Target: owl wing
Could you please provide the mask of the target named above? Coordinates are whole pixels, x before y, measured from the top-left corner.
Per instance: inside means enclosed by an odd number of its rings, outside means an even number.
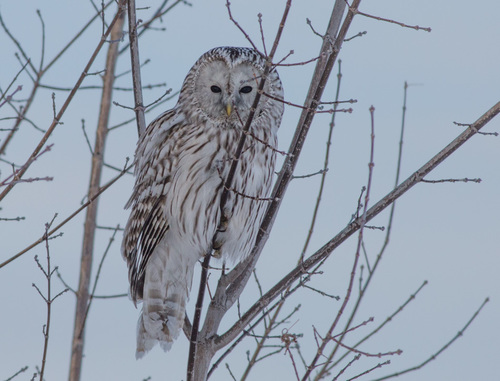
[[[165,214],[166,194],[170,186],[171,161],[169,155],[174,143],[169,137],[171,132],[183,124],[184,118],[173,109],[161,115],[150,124],[139,140],[136,152],[136,164],[135,171],[136,181],[132,195],[126,205],[126,209],[131,207],[131,213],[125,229],[122,247],[122,255],[126,259],[129,268],[130,296],[135,303],[142,298],[146,266],[153,252],[170,227]]]

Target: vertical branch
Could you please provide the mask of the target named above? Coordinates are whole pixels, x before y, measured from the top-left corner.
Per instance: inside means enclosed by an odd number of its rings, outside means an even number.
[[[307,381],[313,369],[315,368],[318,361],[323,354],[324,349],[332,337],[332,333],[337,326],[340,319],[350,299],[356,272],[360,255],[361,247],[363,240],[363,233],[365,225],[367,221],[367,214],[372,180],[374,163],[374,140],[375,136],[374,131],[374,107],[370,106],[371,128],[371,139],[370,160],[368,165],[369,169],[363,211],[359,224],[360,224],[359,229],[357,247],[348,287],[346,295],[334,321],[330,327],[321,344],[318,348],[317,352],[307,369],[301,381]]]
[[[40,381],[43,381],[48,351],[49,336],[51,321],[51,305],[58,297],[65,293],[68,289],[62,291],[53,297],[52,296],[52,288],[51,284],[52,276],[57,269],[57,267],[53,269],[51,268],[50,253],[48,240],[49,240],[48,232],[56,216],[53,219],[50,223],[45,223],[45,232],[44,236],[46,249],[46,260],[47,264],[46,270],[40,262],[37,255],[35,257],[35,261],[47,280],[47,292],[45,297],[40,289],[33,282],[32,286],[37,290],[39,294],[44,300],[46,304],[46,322],[43,327],[44,343],[40,370],[37,368]],[[15,377],[19,372],[12,376],[9,380]],[[36,372],[33,377],[33,380],[37,374]]]
[[[47,314],[46,323],[44,327],[44,346],[41,365],[41,368],[39,376],[41,381],[43,381],[43,377],[45,369],[48,347],[50,327],[51,313],[51,304],[52,300],[51,289],[51,277],[52,273],[50,261],[50,254],[48,241],[48,237],[46,236],[46,244],[47,264],[47,268],[45,273],[47,280],[47,294],[46,298],[47,310]],[[50,225],[46,223],[46,235],[48,230]]]
[[[312,236],[320,205],[324,188],[327,171],[329,166],[330,158],[331,140],[333,131],[335,124],[335,119],[336,113],[333,112],[329,128],[326,146],[324,165],[321,177],[320,185],[311,223],[307,237],[298,262],[299,265],[303,260]],[[284,301],[281,301],[277,308],[271,317],[268,325],[265,329],[262,337],[257,344],[257,346],[252,355],[241,379],[241,381],[245,381],[249,375],[250,371],[255,364],[260,353],[263,348],[266,341],[281,311]],[[341,68],[341,60],[338,61],[339,67],[337,78],[337,86],[335,100],[337,102],[339,98],[340,87],[342,75]],[[334,103],[334,111],[338,108],[338,103]],[[290,289],[290,287],[284,292],[287,293]]]
[[[332,141],[332,137],[333,131],[335,124],[336,111],[338,107],[338,103],[334,103],[333,108],[333,113],[331,119],[326,146],[325,157],[323,169],[321,176],[321,180],[317,198],[308,234],[303,248],[300,257],[300,261],[303,261],[313,233],[315,225],[324,188],[325,182],[330,160],[330,153]],[[341,68],[341,61],[339,58],[338,63],[337,86],[335,98],[335,102],[338,102],[339,98],[340,87],[342,75]]]
[[[140,137],[146,128],[142,92],[142,88],[140,68],[137,27],[136,15],[135,0],[127,0],[128,8],[128,16],[129,36],[130,44],[131,64],[134,94],[135,106],[134,108],[136,116],[138,134]]]
[[[98,205],[97,199],[87,207],[84,229],[80,270],[80,278],[78,286],[74,328],[72,342],[69,381],[80,381],[83,353],[86,313],[89,301],[89,291],[97,213]],[[105,146],[105,142],[108,130],[108,125],[115,74],[115,67],[118,54],[118,42],[123,32],[124,17],[123,0],[118,6],[117,14],[118,18],[112,29],[110,37],[112,41],[109,46],[106,62],[106,72],[103,79],[103,89],[95,143],[92,158],[92,164],[88,196],[89,200],[99,191]]]
[[[204,295],[208,274],[209,264],[211,256],[210,254],[206,254],[204,259],[202,265],[201,277],[200,282],[197,303],[196,302],[195,312],[191,329],[190,342],[188,361],[187,370],[187,381],[191,381],[193,379],[196,355],[198,336],[198,329],[200,324],[202,307]]]
[[[377,258],[362,288],[344,328],[344,332],[348,330],[354,319],[367,289],[389,243],[391,232],[396,202],[395,200],[391,205],[384,243],[377,256]],[[404,87],[404,91],[402,111],[402,118],[397,165],[394,188],[398,187],[400,176],[403,148],[405,121],[407,105],[407,93],[408,85],[405,80]],[[331,362],[340,347],[337,343],[329,355],[328,355],[327,360],[318,374],[322,374],[330,369],[337,364],[340,359],[333,364]],[[342,335],[338,341],[338,344],[342,342],[344,335]]]
[[[284,194],[290,181],[308,131],[316,112],[316,108],[319,103],[333,66],[353,17],[354,13],[350,11],[342,24],[342,18],[346,5],[345,0],[336,0],[331,16],[324,41],[319,55],[319,59],[314,72],[309,91],[304,104],[304,108],[293,139],[288,151],[288,155],[279,174],[271,195],[271,201],[259,230],[253,252],[245,261],[241,262],[226,276],[220,279],[212,306],[216,305],[220,300],[224,300],[223,304],[226,310],[230,308],[243,290],[257,261],[271,230]],[[244,325],[239,322],[232,329],[216,339],[215,341],[218,348],[225,346],[239,333]],[[358,7],[360,0],[355,0],[352,7]],[[288,284],[283,291],[290,285]]]
[[[239,159],[243,151],[247,135],[262,95],[267,78],[273,67],[273,59],[278,47],[291,6],[291,0],[287,0],[279,26],[270,52],[266,59],[266,64],[248,117],[243,128],[227,177],[224,181],[224,185],[220,200],[220,213],[221,217],[219,222],[218,231],[224,222],[224,210],[239,161]],[[199,320],[193,321],[188,362],[187,381],[196,380],[206,380],[208,369],[211,358],[215,352],[213,346],[199,354],[197,353]],[[216,333],[222,317],[214,318],[213,310],[208,310],[201,336],[204,339],[211,337]],[[202,305],[204,299],[205,285],[210,259],[210,254],[206,254],[203,264],[199,292],[196,305],[196,312],[201,312]],[[227,0],[228,11],[232,20],[230,10],[230,4]],[[214,235],[213,240],[217,239]]]

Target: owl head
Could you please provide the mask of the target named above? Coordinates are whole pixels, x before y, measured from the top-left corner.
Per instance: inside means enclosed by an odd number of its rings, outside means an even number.
[[[211,50],[202,55],[192,68],[186,78],[181,91],[180,102],[191,102],[194,117],[198,116],[219,123],[228,122],[245,123],[255,98],[260,81],[264,72],[265,64],[265,58],[254,49],[238,47],[219,47]],[[282,85],[277,72],[273,69],[266,80],[264,93],[276,98],[283,99]],[[283,105],[275,105],[276,100],[263,95],[256,110],[255,120],[268,110],[278,107],[282,109]]]

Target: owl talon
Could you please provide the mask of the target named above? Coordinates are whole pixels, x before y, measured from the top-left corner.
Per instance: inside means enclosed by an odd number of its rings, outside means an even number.
[[[213,257],[219,259],[221,258],[222,251],[219,249],[215,249],[212,254]]]

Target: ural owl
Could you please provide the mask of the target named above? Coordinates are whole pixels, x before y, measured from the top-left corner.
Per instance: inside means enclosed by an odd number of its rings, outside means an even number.
[[[266,80],[264,91],[251,124],[224,210],[224,231],[217,231],[221,217],[220,200],[224,187],[223,183],[229,171],[243,128],[251,109],[265,65],[265,58],[252,48],[220,47],[211,50],[201,56],[186,76],[176,106],[153,121],[139,139],[135,156],[135,187],[126,208],[131,207],[131,213],[124,234],[122,253],[128,264],[131,298],[135,304],[142,299],[143,305],[137,328],[137,347],[136,358],[140,358],[158,342],[165,351],[169,350],[183,325],[186,305],[196,262],[214,250],[225,259],[242,260],[251,253],[266,207],[265,197],[269,195],[275,164],[276,136],[283,112],[283,89],[278,75],[273,68]]]

